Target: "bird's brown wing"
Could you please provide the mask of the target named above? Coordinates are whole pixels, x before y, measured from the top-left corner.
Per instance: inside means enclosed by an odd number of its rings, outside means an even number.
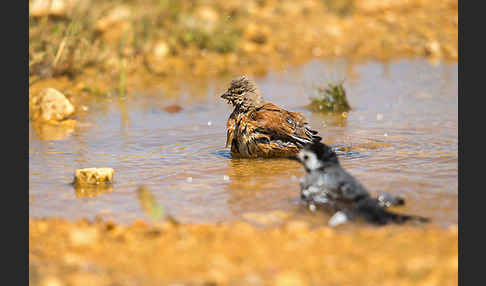
[[[255,133],[263,135],[271,141],[279,141],[283,143],[292,143],[300,147],[308,143],[317,142],[323,138],[316,136],[317,132],[308,128],[305,117],[301,113],[293,112],[289,112],[271,103],[267,103],[260,108],[254,111],[250,116],[252,120],[252,124],[255,128]]]
[[[227,138],[225,147],[228,147],[231,143],[234,137],[235,132],[236,120],[236,114],[237,113],[233,112],[228,119],[227,124]]]

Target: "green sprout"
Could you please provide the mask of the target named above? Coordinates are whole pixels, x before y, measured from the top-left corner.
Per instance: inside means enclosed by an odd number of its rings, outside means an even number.
[[[313,111],[322,112],[348,112],[351,108],[346,97],[346,93],[342,81],[336,84],[330,82],[326,88],[320,87],[317,88],[318,96],[312,99],[310,107]]]
[[[340,16],[347,16],[352,14],[355,8],[355,0],[323,0],[324,3],[327,7],[330,12],[336,14]]]
[[[119,81],[118,94],[120,97],[124,97],[126,92],[126,59],[123,58],[121,61],[121,70],[119,76]]]
[[[160,220],[165,218],[166,217],[165,210],[163,206],[157,204],[157,202],[151,191],[151,190],[144,186],[140,186],[137,190],[137,194],[139,202],[142,208],[148,217],[153,220]]]

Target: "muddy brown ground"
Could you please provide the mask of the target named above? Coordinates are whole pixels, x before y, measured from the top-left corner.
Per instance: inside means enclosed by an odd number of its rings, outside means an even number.
[[[32,285],[394,285],[457,285],[458,258],[457,253],[458,232],[456,226],[447,229],[398,226],[379,228],[365,228],[349,231],[323,227],[312,229],[303,221],[290,221],[279,227],[257,228],[242,222],[223,224],[177,225],[170,222],[148,225],[142,221],[135,222],[128,227],[100,221],[94,222],[82,221],[74,222],[58,219],[30,219],[29,252],[29,277]]]

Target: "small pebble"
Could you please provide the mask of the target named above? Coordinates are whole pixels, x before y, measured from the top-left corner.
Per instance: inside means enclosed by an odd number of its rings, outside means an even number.
[[[308,285],[308,284],[304,276],[297,272],[290,271],[286,271],[279,274],[275,277],[275,281],[270,285],[277,286],[284,286],[303,285]]]
[[[110,184],[113,183],[114,170],[111,168],[84,168],[75,170],[74,182],[77,184],[95,184],[106,183]]]
[[[95,243],[97,240],[99,235],[96,229],[75,229],[69,233],[70,237],[70,240],[73,246],[80,246],[89,245]]]
[[[339,211],[338,211],[329,219],[328,224],[329,226],[333,227],[344,223],[349,220],[348,219],[348,218],[343,212]]]
[[[378,119],[376,120],[382,120],[384,116],[383,115],[383,114],[378,113],[376,118]]]
[[[172,105],[171,105],[163,107],[163,110],[169,113],[176,113],[181,112],[183,108],[180,105],[174,104]]]
[[[58,278],[54,277],[48,277],[41,281],[40,285],[45,286],[61,286],[63,285],[61,281]]]
[[[186,180],[188,183],[192,183],[193,179],[192,177],[188,177]]]

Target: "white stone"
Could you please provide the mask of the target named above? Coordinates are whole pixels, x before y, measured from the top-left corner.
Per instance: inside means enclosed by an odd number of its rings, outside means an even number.
[[[75,108],[67,98],[60,92],[55,89],[51,88],[47,88],[42,90],[36,95],[32,96],[29,101],[29,105],[30,117],[32,120],[49,121],[61,121],[66,119],[70,116],[75,112]]]

